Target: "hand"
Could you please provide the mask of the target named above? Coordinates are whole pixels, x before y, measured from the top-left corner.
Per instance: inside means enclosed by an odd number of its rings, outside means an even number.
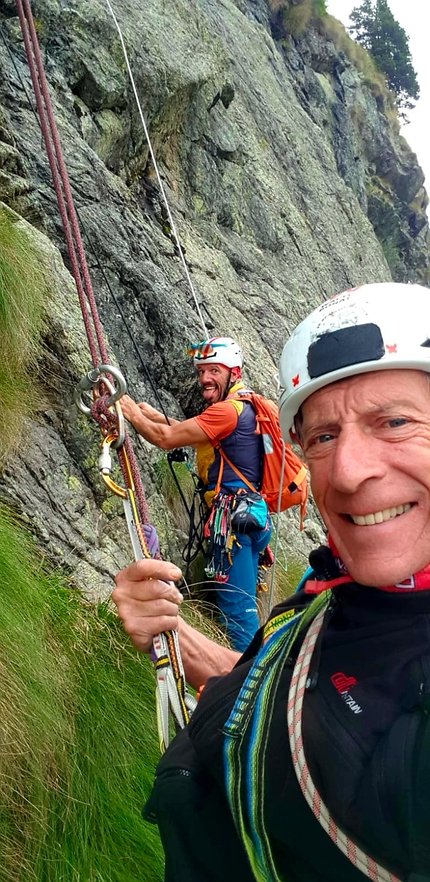
[[[178,613],[183,596],[173,583],[182,576],[180,569],[169,562],[150,559],[146,559],[134,563],[116,576],[116,587],[111,596],[116,604],[125,629],[137,649],[142,652],[150,652],[153,637],[161,631],[178,629],[179,620]]]
[[[127,395],[123,395],[119,402],[124,416],[127,420],[133,424],[136,417],[140,415],[141,411],[138,405],[131,397]]]

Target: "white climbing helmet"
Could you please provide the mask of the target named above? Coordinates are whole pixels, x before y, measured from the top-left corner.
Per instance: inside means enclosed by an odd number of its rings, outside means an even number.
[[[365,285],[348,290],[324,302],[300,323],[283,349],[280,363],[279,390],[280,421],[284,437],[288,439],[294,428],[294,419],[304,401],[315,391],[338,380],[354,375],[378,370],[398,368],[416,369],[430,372],[430,290],[420,285],[389,282]]]
[[[207,362],[220,364],[228,368],[242,367],[243,363],[243,353],[238,343],[229,337],[215,337],[195,345],[188,346],[188,354],[192,356],[196,367],[201,364]]]

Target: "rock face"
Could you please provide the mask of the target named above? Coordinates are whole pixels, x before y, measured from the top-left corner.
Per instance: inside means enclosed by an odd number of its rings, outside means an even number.
[[[360,283],[395,279],[428,282],[430,259],[422,170],[356,69],[314,25],[298,40],[277,40],[266,0],[149,0],[144,4],[123,0],[115,6],[167,196],[208,331],[236,335],[245,351],[247,379],[257,390],[274,397],[276,364],[284,341],[298,320],[323,298]],[[204,336],[176,247],[137,109],[115,25],[104,0],[36,0],[33,9],[71,183],[83,231],[92,278],[112,357],[121,365],[133,396],[156,403],[143,362],[171,416],[192,416],[200,403],[185,345]],[[1,495],[24,511],[41,543],[54,559],[68,565],[87,594],[101,596],[111,589],[111,575],[130,558],[120,507],[102,489],[96,466],[98,433],[72,406],[73,387],[90,365],[45,152],[41,140],[15,4],[0,0],[4,41],[0,43],[0,198],[30,222],[52,279],[53,301],[48,305],[47,364],[40,367],[49,405],[26,434],[26,444],[1,478]],[[178,531],[153,479],[157,451],[137,443],[152,515],[161,532],[163,551],[177,557]],[[296,513],[287,514],[288,540],[294,553],[303,556],[310,540],[299,534]],[[311,510],[310,538],[318,526]]]

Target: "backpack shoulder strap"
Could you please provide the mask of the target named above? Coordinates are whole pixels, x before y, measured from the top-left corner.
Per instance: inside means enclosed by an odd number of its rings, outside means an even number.
[[[225,461],[230,467],[252,492],[258,492],[257,488],[253,485],[233,463],[223,450],[220,442],[216,448],[220,454],[220,467],[218,475],[217,482],[215,489],[215,496],[219,493],[221,487]],[[245,394],[235,393],[228,398],[232,401],[249,401],[252,405],[252,397],[254,393],[250,392],[246,392]]]
[[[217,448],[221,456],[220,469],[218,477],[216,492],[218,492],[221,485],[223,470],[224,462],[227,462],[230,467],[238,476],[250,489],[253,492],[259,492],[257,489],[243,474],[233,463],[225,453],[221,446]]]

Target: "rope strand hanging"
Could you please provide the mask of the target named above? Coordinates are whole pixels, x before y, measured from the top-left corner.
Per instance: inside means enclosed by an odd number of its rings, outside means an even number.
[[[118,399],[127,389],[120,371],[109,364],[108,353],[87,264],[76,211],[53,110],[31,8],[30,0],[17,0],[18,13],[43,135],[74,277],[82,312],[94,369],[87,374],[79,384],[77,403],[85,413],[91,413],[99,423],[103,436],[102,451],[99,461],[100,472],[106,485],[123,500],[125,514],[136,561],[146,557],[159,557],[158,538],[154,527],[150,524],[148,508],[137,462],[130,439],[124,429],[124,421]],[[153,653],[157,674],[157,715],[161,750],[167,746],[170,732],[169,710],[181,728],[186,724],[195,705],[195,698],[187,691],[177,632],[165,632],[154,638]],[[111,462],[110,448],[116,449],[126,486],[122,489],[110,478]],[[91,408],[85,405],[82,398],[83,393],[93,391],[93,404]],[[118,383],[116,388],[112,380],[113,375]]]

